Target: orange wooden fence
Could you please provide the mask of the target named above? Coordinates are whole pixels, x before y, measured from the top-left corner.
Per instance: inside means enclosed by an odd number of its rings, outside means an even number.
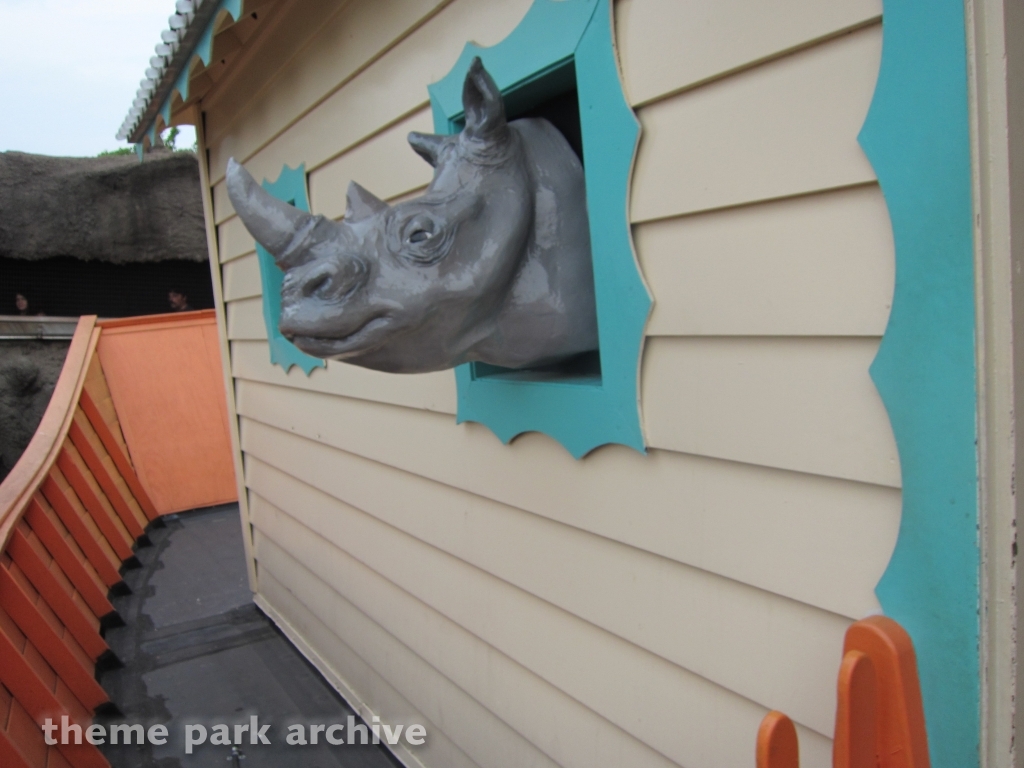
[[[100,321],[103,332],[99,340],[98,355],[135,469],[160,515],[237,500],[237,494],[219,344],[214,310]]]
[[[59,379],[41,423],[24,454],[0,487],[0,725],[0,765],[21,768],[107,766],[106,758],[89,743],[46,745],[39,724],[47,717],[87,726],[95,710],[109,699],[94,677],[96,662],[110,651],[100,632],[104,618],[115,615],[107,593],[121,582],[120,568],[133,556],[131,548],[157,513],[125,454],[115,413],[107,400],[103,375],[94,355],[101,333],[93,316],[80,319]]]
[[[97,322],[95,317],[81,317],[47,410],[28,448],[0,487],[0,767],[5,768],[110,768],[99,749],[87,742],[47,745],[40,725],[46,718],[85,727],[109,698],[96,680],[96,664],[111,652],[102,636],[103,623],[117,617],[108,594],[123,585],[121,570],[134,560],[133,550],[149,524],[161,514],[235,499],[234,478],[215,334],[211,340],[212,311],[176,316]]]

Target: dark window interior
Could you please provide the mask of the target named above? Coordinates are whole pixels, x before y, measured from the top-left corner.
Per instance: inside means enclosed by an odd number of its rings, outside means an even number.
[[[531,109],[514,115],[511,119],[534,117],[544,118],[551,122],[567,140],[577,156],[583,161],[583,149],[577,88],[573,88],[549,98]]]
[[[70,257],[58,257],[36,260],[25,260],[0,257],[0,314],[17,314],[14,295],[21,292],[28,299],[30,314],[44,313],[51,316],[76,316],[92,314],[110,318],[171,312],[167,297],[168,291],[175,290],[186,295],[192,309],[205,309],[214,307],[210,270],[208,262],[173,260],[122,265],[96,261],[85,261]]]

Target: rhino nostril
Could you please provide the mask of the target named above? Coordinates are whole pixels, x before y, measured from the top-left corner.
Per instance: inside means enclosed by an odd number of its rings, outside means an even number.
[[[298,287],[302,297],[323,296],[331,289],[333,280],[337,271],[334,265],[330,262],[321,262],[313,265],[298,276],[300,283]]]
[[[342,300],[359,287],[365,280],[367,269],[360,259],[351,258],[341,262],[337,260],[326,260],[313,265],[296,275],[290,291],[286,286],[282,291],[301,298],[317,298],[325,300]],[[292,275],[286,275],[286,284],[290,282],[288,278]]]

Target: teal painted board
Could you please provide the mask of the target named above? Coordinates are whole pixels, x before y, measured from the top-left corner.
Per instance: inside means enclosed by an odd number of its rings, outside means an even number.
[[[612,10],[608,0],[536,0],[522,21],[503,41],[487,49],[468,43],[450,73],[429,88],[437,133],[456,132],[463,109],[461,99],[463,79],[472,59],[478,55],[501,89],[510,112],[515,112],[510,102],[552,94],[566,85],[574,69],[579,103],[598,316],[601,374],[584,379],[545,380],[517,374],[482,375],[483,369],[470,364],[457,367],[458,420],[484,423],[506,444],[522,432],[539,431],[557,440],[577,459],[603,444],[618,443],[645,452],[639,407],[639,367],[645,327],[652,302],[634,255],[627,215],[629,183],[640,127],[622,91],[613,43]]]
[[[212,53],[213,38],[215,33],[215,27],[222,12],[227,11],[236,22],[242,13],[242,0],[221,0],[219,7],[208,22],[207,27],[197,43],[193,55],[201,59],[204,65],[209,66]]]
[[[435,129],[440,133],[442,127],[447,128],[448,120],[462,114],[462,91],[464,75],[474,57],[479,56],[501,90],[507,102],[508,94],[539,78],[573,58],[578,44],[594,14],[599,0],[536,0],[518,26],[501,43],[485,49],[468,42],[451,71],[440,81],[427,87],[435,113]]]
[[[198,57],[205,66],[209,65],[212,53],[212,47],[216,24],[221,15],[225,11],[229,13],[236,22],[242,13],[242,0],[221,0],[218,8],[208,22],[206,28],[197,42],[193,51],[166,99],[158,114],[163,117],[165,126],[170,124],[172,106],[175,93],[179,94],[183,102],[188,99],[189,85],[193,60]],[[155,142],[157,128],[157,124],[155,120],[149,131],[151,144]]]
[[[326,361],[311,356],[301,351],[280,333],[278,326],[281,310],[281,291],[283,280],[283,273],[269,253],[257,242],[256,247],[261,277],[263,314],[268,338],[271,364],[280,365],[287,373],[293,365],[300,367],[308,377],[315,367],[326,367]],[[276,182],[263,181],[261,186],[272,195],[306,212],[310,210],[306,188],[306,176],[304,163],[293,169],[284,165]]]
[[[890,319],[871,373],[889,413],[899,451],[903,482],[903,511],[895,552],[876,590],[884,611],[909,631],[916,648],[932,761],[934,768],[967,768],[979,764],[979,577],[974,278],[966,39],[963,4],[958,0],[885,0],[882,61],[878,84],[859,139],[878,176],[889,209],[896,250],[895,294]]]

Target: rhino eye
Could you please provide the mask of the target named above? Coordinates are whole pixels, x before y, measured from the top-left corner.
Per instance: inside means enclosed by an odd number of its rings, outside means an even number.
[[[421,210],[406,218],[394,217],[389,221],[388,228],[389,247],[393,252],[421,265],[432,265],[444,258],[451,249],[456,227],[427,212]]]
[[[432,237],[435,233],[435,224],[431,219],[424,217],[416,217],[410,222],[406,230],[407,234],[406,239],[409,243],[414,244],[422,243]]]

